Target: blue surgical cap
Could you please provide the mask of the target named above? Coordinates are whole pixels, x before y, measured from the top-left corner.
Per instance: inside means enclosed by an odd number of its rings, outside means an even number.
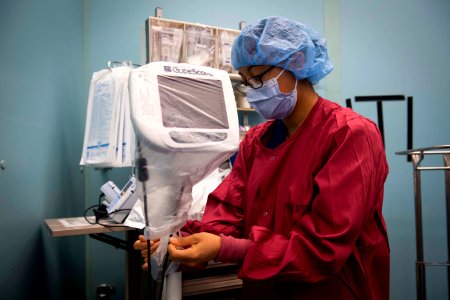
[[[291,71],[297,79],[302,79],[306,78],[314,85],[332,71],[333,66],[329,60],[327,52],[327,47],[325,39],[314,30],[299,22],[285,18],[276,16],[262,19],[245,27],[235,39],[232,50],[232,64],[235,69],[245,66],[264,65],[273,65]]]

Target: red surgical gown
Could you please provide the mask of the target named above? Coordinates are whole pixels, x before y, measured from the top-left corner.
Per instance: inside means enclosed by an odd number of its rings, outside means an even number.
[[[191,222],[186,225],[187,232],[206,231],[253,241],[246,251],[238,276],[243,279],[244,299],[389,299],[389,244],[382,214],[383,188],[388,171],[383,143],[379,131],[374,123],[350,110],[320,97],[300,128],[282,144],[272,149],[266,147],[260,139],[274,121],[269,121],[254,127],[249,131],[242,142],[231,173],[209,197],[202,222]]]

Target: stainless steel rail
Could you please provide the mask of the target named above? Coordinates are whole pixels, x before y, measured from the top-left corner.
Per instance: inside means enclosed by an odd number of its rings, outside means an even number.
[[[426,299],[426,293],[425,266],[446,266],[448,275],[447,276],[449,292],[448,294],[450,299],[450,269],[448,268],[450,265],[450,145],[439,145],[430,147],[413,149],[399,152],[396,152],[397,155],[407,155],[412,158],[413,168],[414,184],[416,239],[416,248],[417,252],[416,269],[417,299],[424,300]],[[447,223],[447,240],[448,262],[425,262],[424,259],[423,234],[422,213],[421,176],[421,171],[429,171],[432,170],[444,170],[445,176],[446,211]],[[423,160],[426,155],[443,155],[443,166],[420,166]]]

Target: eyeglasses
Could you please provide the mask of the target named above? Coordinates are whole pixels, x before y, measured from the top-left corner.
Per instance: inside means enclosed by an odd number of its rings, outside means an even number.
[[[267,73],[275,67],[276,66],[271,66],[266,70],[264,71],[253,77],[252,77],[245,81],[240,82],[235,85],[235,88],[240,92],[244,94],[245,94],[246,90],[246,87],[249,86],[254,89],[258,89],[262,87],[263,86],[263,82],[261,78]]]

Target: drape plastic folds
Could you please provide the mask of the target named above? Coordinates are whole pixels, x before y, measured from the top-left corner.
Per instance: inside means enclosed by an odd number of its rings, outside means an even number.
[[[233,91],[228,74],[224,71],[206,67],[164,62],[154,62],[131,71],[129,84],[131,105],[131,117],[137,140],[136,150],[137,190],[146,218],[145,236],[150,239],[161,238],[161,244],[154,258],[160,269],[167,246],[168,236],[180,230],[187,220],[192,201],[192,186],[209,174],[236,152],[239,142],[238,119]]]

